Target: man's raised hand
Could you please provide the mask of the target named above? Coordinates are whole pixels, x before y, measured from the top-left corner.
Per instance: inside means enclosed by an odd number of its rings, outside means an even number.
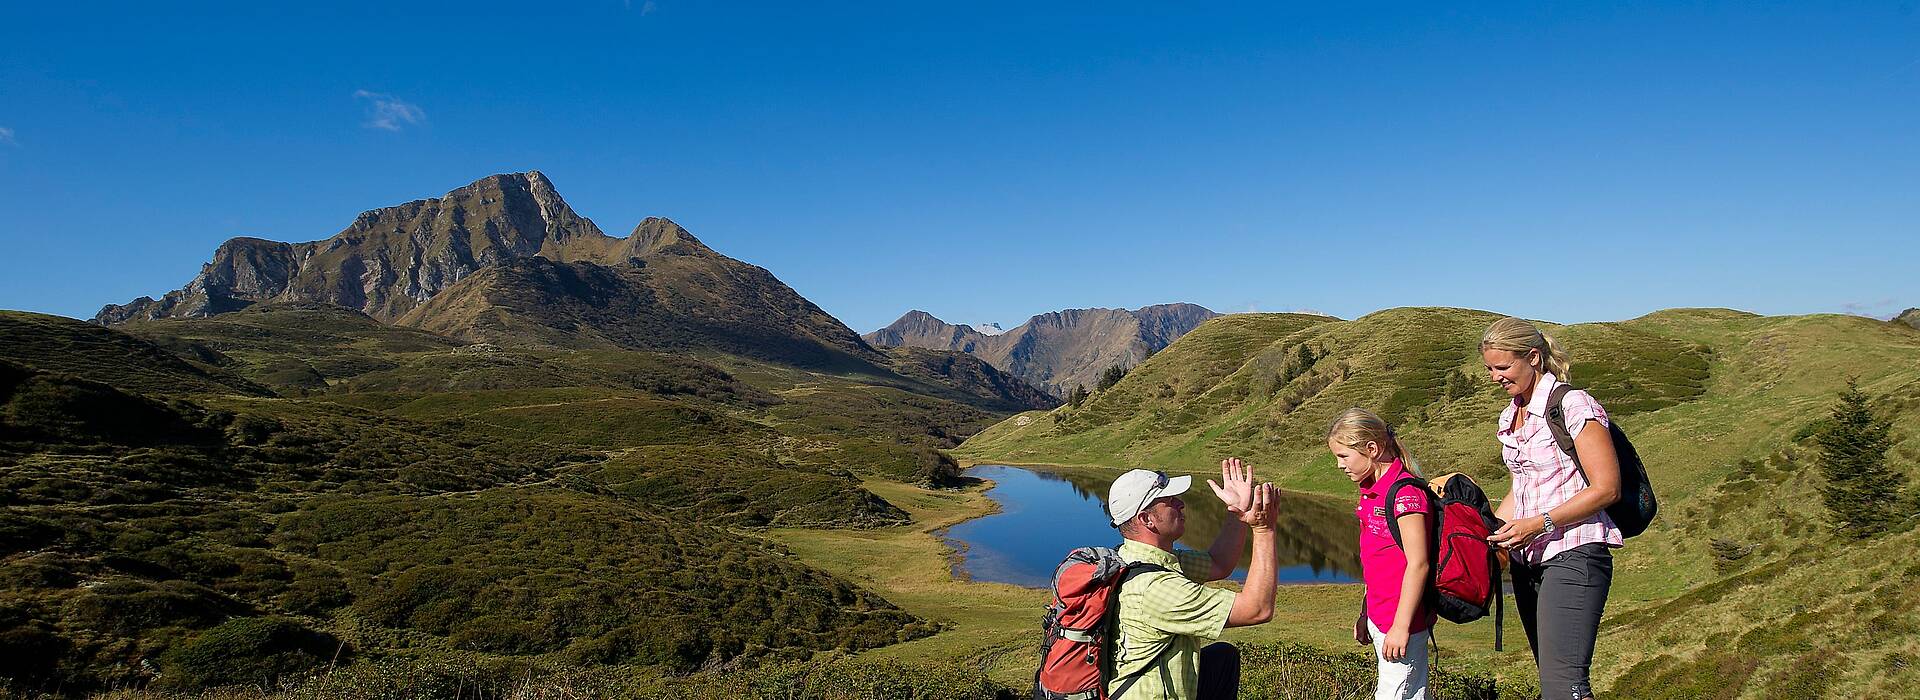
[[[1278,490],[1272,483],[1263,483],[1252,489],[1253,497],[1248,508],[1236,514],[1239,520],[1257,531],[1273,527],[1278,519]]]
[[[1254,486],[1253,476],[1250,468],[1245,467],[1240,458],[1229,458],[1222,461],[1221,466],[1222,471],[1221,484],[1209,478],[1208,484],[1230,513],[1237,516],[1252,507]]]

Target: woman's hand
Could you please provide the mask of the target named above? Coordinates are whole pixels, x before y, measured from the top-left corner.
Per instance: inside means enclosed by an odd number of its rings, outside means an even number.
[[[1544,519],[1538,516],[1510,521],[1489,536],[1488,541],[1498,547],[1511,550],[1525,547],[1541,533],[1544,528]]]
[[[1404,627],[1396,626],[1389,631],[1382,643],[1381,655],[1386,661],[1401,662],[1406,656],[1407,646],[1411,633]]]

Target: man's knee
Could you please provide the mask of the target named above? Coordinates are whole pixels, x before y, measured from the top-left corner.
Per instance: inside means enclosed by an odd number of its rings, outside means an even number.
[[[1207,700],[1218,698],[1229,699],[1237,697],[1241,662],[1240,653],[1236,646],[1225,642],[1216,642],[1201,648],[1199,661],[1200,673],[1200,699]]]

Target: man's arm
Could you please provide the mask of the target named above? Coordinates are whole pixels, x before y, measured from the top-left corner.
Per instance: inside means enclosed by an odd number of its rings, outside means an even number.
[[[1226,579],[1237,567],[1246,542],[1246,526],[1238,520],[1239,516],[1250,507],[1254,487],[1251,468],[1244,466],[1239,458],[1229,458],[1221,462],[1222,473],[1221,484],[1209,479],[1208,484],[1223,503],[1231,517],[1225,521],[1208,551],[1213,563],[1207,581]]]
[[[1240,522],[1251,528],[1253,547],[1249,571],[1246,583],[1234,598],[1225,627],[1249,626],[1267,622],[1272,618],[1277,582],[1277,534],[1274,528],[1277,518],[1277,489],[1270,483],[1260,485],[1254,489],[1251,507],[1240,515]]]
[[[1208,581],[1226,579],[1238,566],[1240,557],[1246,546],[1248,528],[1236,519],[1229,518],[1223,523],[1220,531],[1207,551],[1213,561]]]

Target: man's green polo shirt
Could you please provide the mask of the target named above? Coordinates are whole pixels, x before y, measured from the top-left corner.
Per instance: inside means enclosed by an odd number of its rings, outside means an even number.
[[[1139,574],[1121,589],[1115,621],[1114,680],[1109,686],[1110,694],[1134,675],[1139,677],[1119,700],[1160,700],[1196,698],[1198,689],[1200,648],[1223,634],[1236,592],[1200,585],[1211,575],[1212,559],[1207,553],[1190,550],[1169,551],[1128,539],[1117,551],[1128,562],[1146,562],[1166,567],[1170,571]]]

